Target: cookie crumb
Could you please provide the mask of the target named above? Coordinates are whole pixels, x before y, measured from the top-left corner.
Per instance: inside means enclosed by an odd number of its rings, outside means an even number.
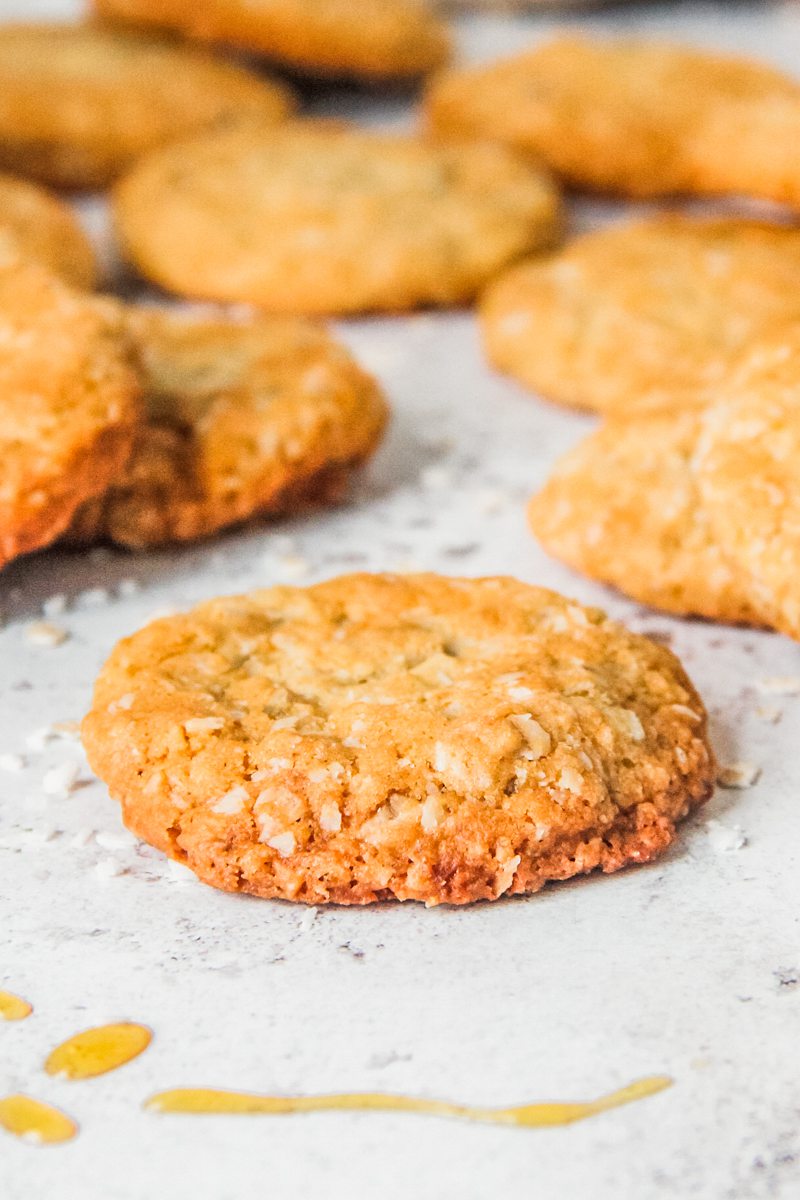
[[[26,765],[26,761],[22,755],[11,753],[4,753],[0,755],[0,770],[12,773],[18,773],[24,770]]]
[[[737,825],[729,826],[715,819],[707,821],[705,827],[706,833],[714,849],[723,852],[731,852],[744,848],[748,843],[748,839],[741,827]]]
[[[75,790],[80,774],[80,764],[70,761],[66,761],[46,771],[42,781],[42,791],[47,795],[56,797],[65,798]]]
[[[62,627],[51,622],[42,620],[34,622],[28,625],[25,630],[25,637],[31,644],[52,647],[56,647],[64,643],[70,636],[67,630]]]
[[[785,676],[777,676],[765,677],[757,681],[756,686],[758,691],[763,694],[791,696],[800,695],[800,676],[789,675]]]
[[[745,762],[737,762],[720,767],[717,774],[717,781],[720,787],[731,789],[744,789],[753,786],[761,775],[761,769],[756,765]]]

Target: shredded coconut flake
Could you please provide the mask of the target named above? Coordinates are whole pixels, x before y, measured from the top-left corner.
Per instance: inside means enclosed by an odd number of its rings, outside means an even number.
[[[73,762],[64,762],[46,771],[42,781],[42,789],[48,796],[65,797],[75,790],[80,774],[80,764]]]
[[[791,696],[800,695],[800,676],[789,675],[787,676],[775,676],[763,678],[757,682],[756,687],[762,694]]]
[[[0,755],[0,770],[12,773],[18,773],[24,770],[26,765],[26,761],[22,755],[10,753],[4,753]]]
[[[219,814],[233,815],[242,811],[249,797],[247,790],[242,785],[237,785],[231,789],[214,803],[210,807],[212,812]]]
[[[550,752],[552,743],[550,735],[532,715],[528,714],[511,715],[509,720],[522,735],[532,753],[532,757],[525,755],[531,761],[543,757]]]
[[[212,732],[224,728],[225,722],[223,718],[210,716],[202,718],[190,718],[183,723],[184,730],[189,734],[208,732]]]
[[[741,849],[747,845],[748,839],[741,827],[737,825],[729,826],[715,819],[712,819],[706,822],[705,829],[710,842],[715,850],[723,852],[731,852]]]
[[[296,847],[296,843],[294,834],[290,832],[285,832],[268,839],[266,844],[277,851],[281,857],[287,857],[294,853]]]
[[[325,832],[337,832],[341,829],[342,823],[342,818],[341,811],[336,803],[332,802],[326,802],[320,809],[319,825]]]

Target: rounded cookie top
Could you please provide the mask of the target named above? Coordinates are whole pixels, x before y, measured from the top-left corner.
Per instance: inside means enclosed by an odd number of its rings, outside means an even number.
[[[125,821],[135,833],[191,867],[203,880],[224,889],[309,902],[363,903],[390,898],[459,903],[536,890],[552,879],[649,860],[671,843],[677,821],[709,795],[713,773],[703,705],[671,652],[556,594],[509,579],[453,579],[436,576],[354,575],[307,588],[278,588],[206,603],[188,614],[156,622],[118,645],[100,675],[82,736],[93,768],[121,803]]]
[[[131,448],[135,423],[139,415],[139,388],[127,360],[127,348],[114,304],[73,292],[37,265],[19,263],[0,265],[0,549],[0,564],[50,543],[66,528],[79,504],[103,490],[123,467]]]
[[[250,117],[272,122],[284,117],[291,105],[285,88],[198,49],[157,38],[90,25],[6,25],[0,28],[0,166],[66,189],[100,188],[108,184],[141,155],[154,148],[220,121]]]
[[[489,287],[482,301],[481,322],[489,360],[548,399],[573,406],[620,413],[661,408],[700,407],[708,401],[708,389],[721,383],[748,345],[789,321],[800,319],[800,229],[739,219],[703,219],[671,214],[634,223],[617,225],[584,235],[551,256],[513,267]]]
[[[97,282],[98,269],[92,245],[69,206],[43,188],[14,176],[0,173],[0,254],[4,259],[23,258],[41,264],[76,289],[91,290]]]
[[[690,412],[645,414],[634,420],[610,419],[565,456],[528,508],[532,531],[548,552],[589,576],[612,585],[638,601],[672,612],[734,622],[764,623],[747,580],[726,555],[700,499],[693,463],[701,427],[701,414]]]
[[[417,139],[314,124],[290,123],[273,129],[252,126],[218,131],[155,153],[138,164],[116,189],[116,221],[129,257],[146,277],[179,294],[214,299],[251,301],[275,312],[341,313],[461,302],[471,297],[501,266],[555,237],[559,201],[551,183],[497,146],[430,144]]]
[[[641,197],[683,192],[703,194],[744,193],[800,205],[800,172],[795,151],[800,113],[800,84],[770,67],[745,59],[713,54],[683,45],[633,39],[603,40],[567,35],[495,63],[456,69],[436,79],[426,100],[429,122],[439,132],[493,138],[536,157],[574,186]]]
[[[775,627],[800,640],[800,373],[800,328],[793,326],[756,349],[720,391],[720,398],[705,414],[697,471],[700,493],[717,536],[734,563],[742,570],[757,601]]]
[[[94,0],[96,11],[111,17],[171,29],[201,40],[230,42],[298,70],[315,74],[383,79],[417,76],[441,65],[449,55],[450,41],[446,26],[436,17],[429,6],[417,0],[203,0],[202,4],[186,0]]]
[[[349,470],[376,448],[388,411],[376,384],[326,332],[307,321],[283,319],[212,319],[143,308],[130,308],[124,317],[145,398],[146,415],[138,430],[133,455],[108,492],[80,509],[67,535],[73,541],[109,540],[133,548],[202,537],[257,514],[276,514],[290,510],[306,499],[335,499],[345,483]]]

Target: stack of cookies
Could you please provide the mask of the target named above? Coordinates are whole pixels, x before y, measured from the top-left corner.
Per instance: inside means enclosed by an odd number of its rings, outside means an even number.
[[[556,556],[643,601],[670,611],[771,627],[800,639],[800,291],[800,233],[791,216],[800,203],[800,85],[765,67],[671,45],[563,36],[501,64],[445,70],[427,85],[421,133],[399,135],[301,116],[298,95],[311,77],[408,86],[446,65],[451,37],[431,5],[402,0],[94,0],[94,19],[78,26],[0,28],[0,165],[13,174],[0,180],[0,565],[45,546],[114,543],[131,551],[201,539],[242,522],[338,501],[353,470],[376,450],[389,410],[377,383],[317,319],[477,304],[488,360],[545,399],[601,413],[605,422],[562,462],[529,509],[534,533]],[[539,890],[547,881],[653,859],[673,841],[678,822],[711,794],[715,770],[702,703],[674,655],[592,610],[511,578],[351,575],[310,588],[273,588],[158,621],[118,646],[102,673],[82,732],[91,763],[120,802],[129,828],[218,887],[316,904],[401,899],[461,903]],[[783,205],[772,221],[671,212],[564,241],[563,187],[640,198],[744,195]],[[71,209],[45,189],[108,189],[121,254],[142,281],[204,308],[132,304],[93,292],[101,272]]]

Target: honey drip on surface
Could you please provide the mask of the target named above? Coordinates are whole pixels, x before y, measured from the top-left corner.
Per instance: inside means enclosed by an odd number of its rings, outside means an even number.
[[[132,1023],[118,1023],[89,1029],[74,1036],[57,1047],[46,1060],[45,1069],[50,1075],[61,1076],[71,1080],[81,1080],[95,1077],[117,1069],[141,1054],[150,1044],[152,1033],[146,1026]]]
[[[0,1126],[15,1136],[40,1144],[52,1144],[64,1142],[72,1139],[78,1131],[78,1125],[59,1109],[21,1094],[17,1094],[0,1099]]]
[[[0,1020],[14,1021],[24,1019],[31,1015],[33,1010],[32,1005],[21,997],[8,992],[0,991]]]
[[[671,1086],[673,1080],[663,1075],[637,1081],[623,1088],[589,1102],[559,1103],[538,1103],[502,1108],[492,1108],[378,1093],[352,1093],[292,1097],[270,1096],[201,1088],[175,1089],[156,1094],[144,1106],[151,1111],[190,1114],[265,1114],[274,1115],[328,1111],[372,1110],[394,1112],[404,1112],[490,1124],[531,1128],[567,1125],[655,1094]]]

